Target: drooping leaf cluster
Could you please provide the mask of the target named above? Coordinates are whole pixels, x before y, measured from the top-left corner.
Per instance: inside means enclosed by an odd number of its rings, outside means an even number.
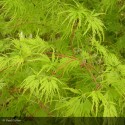
[[[38,117],[54,116],[65,117],[112,117],[125,116],[125,61],[124,63],[125,55],[125,40],[124,42],[125,35],[124,31],[125,27],[125,4],[124,0],[98,0],[93,0],[91,1],[85,0],[10,0],[1,0],[0,3],[0,78],[0,116],[4,116],[13,117],[17,116]]]

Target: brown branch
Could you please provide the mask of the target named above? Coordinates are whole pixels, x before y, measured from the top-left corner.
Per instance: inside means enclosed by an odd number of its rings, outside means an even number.
[[[62,58],[65,57],[70,58],[76,60],[77,60],[77,58],[73,56],[68,56],[63,54],[55,53],[54,54],[58,57]],[[46,52],[45,54],[51,55],[53,52]]]
[[[97,83],[95,76],[91,73],[91,70],[87,67],[89,66],[85,65],[84,66],[90,74],[94,82]]]
[[[79,66],[83,67],[87,68],[86,69],[89,73],[91,77],[96,85],[95,89],[93,90],[97,90],[101,89],[101,85],[97,82],[96,78],[92,73],[89,67],[87,67],[89,66],[95,70],[95,68],[93,66],[89,65],[87,66],[87,65],[86,62],[84,62]]]
[[[95,67],[90,64],[86,64],[86,62],[82,62],[82,63],[80,62],[80,67],[85,67],[91,76],[95,84],[96,83],[97,84],[97,87],[96,88],[98,88],[98,83],[95,76],[91,72],[90,68],[96,71],[96,72],[99,72],[95,69]],[[64,67],[65,67],[65,65],[67,65],[67,63],[69,63],[72,62],[73,60],[80,60],[77,58],[72,56],[67,56],[63,54],[58,54],[56,53],[56,56],[63,58],[63,57],[67,57],[73,59],[74,59],[67,62],[60,67],[55,71],[52,72],[52,75],[56,75],[57,72]],[[47,54],[52,54],[52,52],[49,52]],[[88,66],[90,66],[88,67]],[[89,68],[89,67],[91,67]]]

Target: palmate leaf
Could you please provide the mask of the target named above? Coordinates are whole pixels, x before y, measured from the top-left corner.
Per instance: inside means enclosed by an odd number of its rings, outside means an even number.
[[[34,58],[28,58],[27,61],[29,62],[33,62],[38,61],[36,62],[40,61],[47,65],[51,63],[51,61],[49,57],[47,55],[43,54],[36,54],[36,57]],[[45,66],[46,65],[42,66],[45,67]]]
[[[37,26],[41,23],[40,20],[39,20],[42,15],[45,15],[38,12],[38,8],[42,11],[42,9],[38,7],[35,7],[34,6],[33,2],[26,1],[20,0],[12,0],[14,1],[8,0],[3,0],[1,1],[0,1],[2,8],[2,9],[6,10],[4,12],[3,10],[2,16],[4,16],[4,17],[9,19],[5,25],[4,27],[7,33],[8,32],[23,31],[28,34],[29,32],[29,34],[33,31],[37,32],[38,30]],[[42,6],[40,2],[39,3],[39,4],[37,3],[37,4]],[[9,26],[9,29],[10,27],[9,31],[7,30]],[[32,15],[29,14],[33,13],[32,14]]]
[[[65,73],[69,74],[69,72],[70,72],[74,69],[79,66],[79,60],[75,59],[77,60],[73,59],[67,57],[65,58],[60,59],[60,63],[58,65],[57,71],[61,71],[59,70],[63,71],[63,75]]]
[[[1,60],[0,65],[0,70],[1,72],[5,70],[11,71],[11,68],[14,68],[15,69],[15,73],[18,69],[18,68],[22,67],[24,62],[24,58],[22,56],[13,54],[9,57],[0,57]],[[8,71],[8,73],[9,73],[9,72]]]
[[[98,114],[99,110],[98,112],[99,108],[101,111],[100,103],[102,103],[103,109],[104,107],[103,116],[105,117],[109,116],[107,117],[117,117],[117,113],[115,104],[114,103],[110,101],[106,98],[105,97],[101,92],[97,91],[93,91],[93,94],[92,92],[90,96],[92,97],[93,102],[93,106],[92,106],[95,111],[95,115],[98,116]]]
[[[104,104],[104,110],[103,117],[117,117],[117,112],[115,104],[111,102],[107,102],[105,106]]]
[[[121,95],[119,96],[123,96],[125,91],[125,85],[124,87],[125,81],[125,79],[122,78],[120,81],[120,79],[110,85],[112,85],[113,88],[114,86],[114,89]]]
[[[83,35],[85,35],[90,29],[92,31],[92,35],[94,39],[96,36],[97,35],[98,36],[100,40],[104,40],[104,30],[103,30],[105,26],[104,25],[102,21],[97,17],[103,13],[98,13],[90,12],[92,13],[88,13],[86,17],[85,24],[87,26],[86,30]]]
[[[103,75],[104,78],[105,76],[105,80],[106,84],[110,85],[108,84],[114,84],[118,82],[119,80],[119,73],[117,71],[113,70],[112,71],[110,67],[108,70],[107,68],[107,70]],[[110,70],[110,71],[109,72],[109,70]]]
[[[26,41],[27,45],[31,48],[32,51],[38,53],[42,52],[42,53],[46,50],[51,48],[53,46],[50,45],[39,37],[38,36],[34,39],[30,39]]]
[[[46,50],[52,48],[52,46],[51,46],[46,42],[40,38],[38,37],[37,37],[33,39],[28,38],[30,39],[23,38],[25,39],[19,40],[13,40],[13,44],[15,48],[16,49],[21,51],[23,55],[28,55],[28,56],[35,53],[40,53],[41,52],[42,53]]]
[[[15,50],[16,53],[14,54],[19,54],[24,58],[25,58],[32,55],[32,53],[31,48],[27,45],[25,41],[14,40],[13,43],[13,44],[15,48],[14,52]]]
[[[7,40],[0,40],[0,53],[10,49],[11,44],[9,43],[9,39],[5,39]]]
[[[114,102],[119,100],[120,96],[120,94],[112,87],[113,88],[110,87],[105,94],[105,98],[108,100],[113,101],[111,102],[115,101]]]
[[[102,54],[100,55],[105,57],[109,54],[107,54],[108,50],[103,46],[101,45],[99,41],[97,41],[94,37],[92,40],[92,45],[96,48],[97,52],[97,53]]]
[[[91,97],[92,99],[92,106],[93,112],[95,116],[98,116],[98,113],[100,108],[100,104],[101,102],[104,107],[106,102],[107,104],[107,101],[104,96],[101,92],[102,91],[95,91],[91,92],[91,94],[87,97]]]
[[[56,95],[59,99],[60,97],[61,86],[64,84],[56,78],[51,76],[52,77],[48,76],[41,76],[33,75],[28,77],[23,81],[24,82],[20,85],[22,86],[20,87],[24,89],[23,93],[24,93],[28,90],[30,91],[29,95],[31,96],[29,97],[34,96],[35,96],[45,101],[45,103],[48,102],[52,102],[53,98],[55,98]]]
[[[9,65],[9,61],[10,61],[8,57],[4,56],[6,57],[2,56],[0,58],[0,71],[1,71],[8,67]]]
[[[118,0],[103,0],[101,1],[102,7],[106,10],[104,11],[108,11],[110,8],[112,10],[117,1]]]
[[[84,100],[82,97],[83,96],[76,96],[78,97],[73,97],[63,103],[59,103],[56,109],[54,110],[57,110],[59,112],[60,116],[67,117],[82,117],[89,116],[91,111],[92,106],[91,102],[87,99]]]
[[[117,67],[120,63],[120,62],[116,56],[117,55],[115,55],[111,53],[107,53],[107,56],[104,57],[105,64],[109,66]]]
[[[30,59],[27,61],[39,61],[45,65],[42,65],[42,67],[38,74],[39,74],[44,71],[45,72],[49,72],[51,70],[55,70],[57,65],[58,65],[58,58],[56,58],[54,51],[52,54],[52,59],[50,59],[47,55],[43,54],[39,54],[39,55],[40,56],[35,59]]]
[[[62,15],[65,17],[62,23],[62,26],[60,27],[65,27],[65,25],[67,25],[66,29],[68,29],[64,31],[64,36],[62,37],[66,37],[69,36],[74,28],[75,27],[76,29],[81,28],[84,22],[85,15],[87,15],[89,10],[88,10],[82,5],[78,2],[77,2],[74,0],[73,0],[75,4],[76,5],[68,4],[67,6],[67,10],[59,12],[58,14],[60,18]]]
[[[79,25],[79,28],[82,24],[82,20],[84,19],[85,15],[89,14],[88,13],[88,10],[84,7],[82,6],[84,5],[79,4],[79,3],[75,1],[74,0],[75,4],[74,6],[70,5],[69,4],[69,9],[59,13],[60,14],[68,14],[68,15],[65,19],[62,24],[64,24],[68,19],[68,23],[67,28],[69,28],[69,26],[73,26],[73,25],[75,21],[75,20],[79,19],[78,27]]]
[[[7,9],[6,14],[11,13],[12,12],[16,12],[14,13],[16,16],[17,13],[22,14],[23,14],[22,11],[23,13],[25,9],[24,2],[21,0],[12,0],[14,1],[8,0],[2,0],[1,5],[2,3],[3,7],[8,7],[8,11]],[[7,13],[7,12],[8,12],[9,13]]]
[[[11,60],[10,65],[14,66],[19,65],[19,66],[23,64],[24,62],[24,58],[23,57],[19,55],[14,55],[16,56],[10,57],[10,62]]]

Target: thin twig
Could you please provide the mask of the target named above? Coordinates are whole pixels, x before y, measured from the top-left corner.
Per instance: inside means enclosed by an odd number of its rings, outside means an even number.
[[[75,36],[75,32],[77,29],[79,23],[79,19],[76,19],[78,20],[74,20],[76,21],[74,22],[71,34],[70,39],[70,46],[73,53],[74,56],[73,44],[73,41]]]

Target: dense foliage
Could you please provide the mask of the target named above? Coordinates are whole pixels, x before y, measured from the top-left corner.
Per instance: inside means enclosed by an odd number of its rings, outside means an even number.
[[[0,3],[0,116],[16,117],[39,117],[53,116],[56,117],[99,117],[101,116],[106,117],[112,117],[125,116],[125,31],[125,4],[124,0],[1,0]]]

